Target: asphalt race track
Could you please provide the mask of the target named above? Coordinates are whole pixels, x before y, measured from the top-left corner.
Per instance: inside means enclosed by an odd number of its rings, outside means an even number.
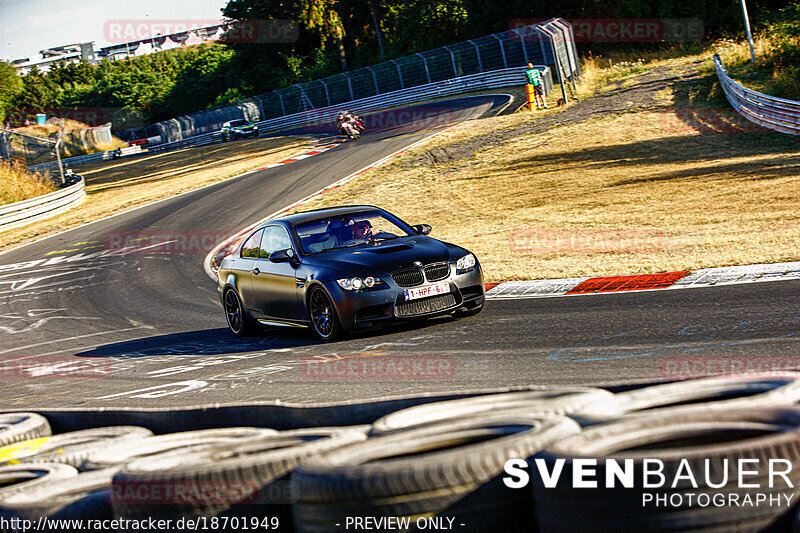
[[[444,318],[355,336],[335,344],[320,344],[308,333],[270,329],[261,336],[237,340],[228,333],[215,285],[202,268],[206,249],[185,253],[158,253],[159,247],[100,255],[115,239],[133,232],[194,235],[229,235],[275,211],[432,133],[405,125],[368,131],[359,141],[342,144],[315,157],[230,180],[77,229],[0,255],[0,409],[37,409],[71,407],[146,407],[189,406],[256,401],[307,404],[379,399],[388,396],[534,384],[620,384],[727,372],[731,366],[756,370],[796,370],[800,361],[800,280],[690,289],[531,299],[489,300],[480,316],[458,320]],[[501,108],[504,97],[480,97],[429,104],[429,111],[442,114],[444,122],[465,120]]]

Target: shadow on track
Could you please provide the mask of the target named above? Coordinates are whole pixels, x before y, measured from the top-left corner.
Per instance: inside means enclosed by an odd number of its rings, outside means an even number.
[[[130,359],[170,356],[206,356],[240,354],[264,351],[286,350],[299,347],[322,346],[337,347],[349,341],[380,339],[387,336],[400,333],[427,332],[432,328],[456,322],[464,323],[468,320],[472,323],[479,318],[456,318],[447,316],[423,320],[392,324],[382,328],[352,332],[339,342],[332,343],[320,341],[306,331],[264,328],[261,333],[249,337],[239,338],[232,336],[226,328],[219,328],[162,335],[109,344],[74,354],[79,357],[100,358],[104,357]]]

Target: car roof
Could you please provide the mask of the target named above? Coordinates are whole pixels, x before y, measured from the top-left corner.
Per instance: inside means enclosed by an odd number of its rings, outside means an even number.
[[[293,225],[302,224],[337,216],[344,216],[366,211],[372,211],[377,210],[383,212],[385,211],[378,207],[370,205],[354,205],[352,206],[341,206],[333,208],[325,208],[295,213],[275,220],[278,221],[285,221]]]

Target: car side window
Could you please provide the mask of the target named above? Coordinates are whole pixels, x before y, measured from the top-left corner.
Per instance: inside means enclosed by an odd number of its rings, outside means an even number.
[[[246,258],[259,258],[262,236],[264,231],[263,229],[256,232],[249,237],[242,247],[241,257]]]
[[[286,229],[280,226],[269,226],[265,228],[261,243],[260,259],[268,259],[269,255],[275,251],[284,250],[292,247],[291,239]]]

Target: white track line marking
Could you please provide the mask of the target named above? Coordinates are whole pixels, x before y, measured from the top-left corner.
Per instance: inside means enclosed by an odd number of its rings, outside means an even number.
[[[152,326],[143,325],[139,326],[133,327],[81,335],[33,344],[12,348],[0,351],[0,355],[11,352],[28,348],[32,348],[45,345],[90,337],[94,336],[110,334],[141,329],[156,329]],[[7,360],[3,359],[2,362],[8,362],[25,359],[33,357],[38,357],[41,355],[35,355],[17,359]],[[55,354],[59,352],[51,352]]]

